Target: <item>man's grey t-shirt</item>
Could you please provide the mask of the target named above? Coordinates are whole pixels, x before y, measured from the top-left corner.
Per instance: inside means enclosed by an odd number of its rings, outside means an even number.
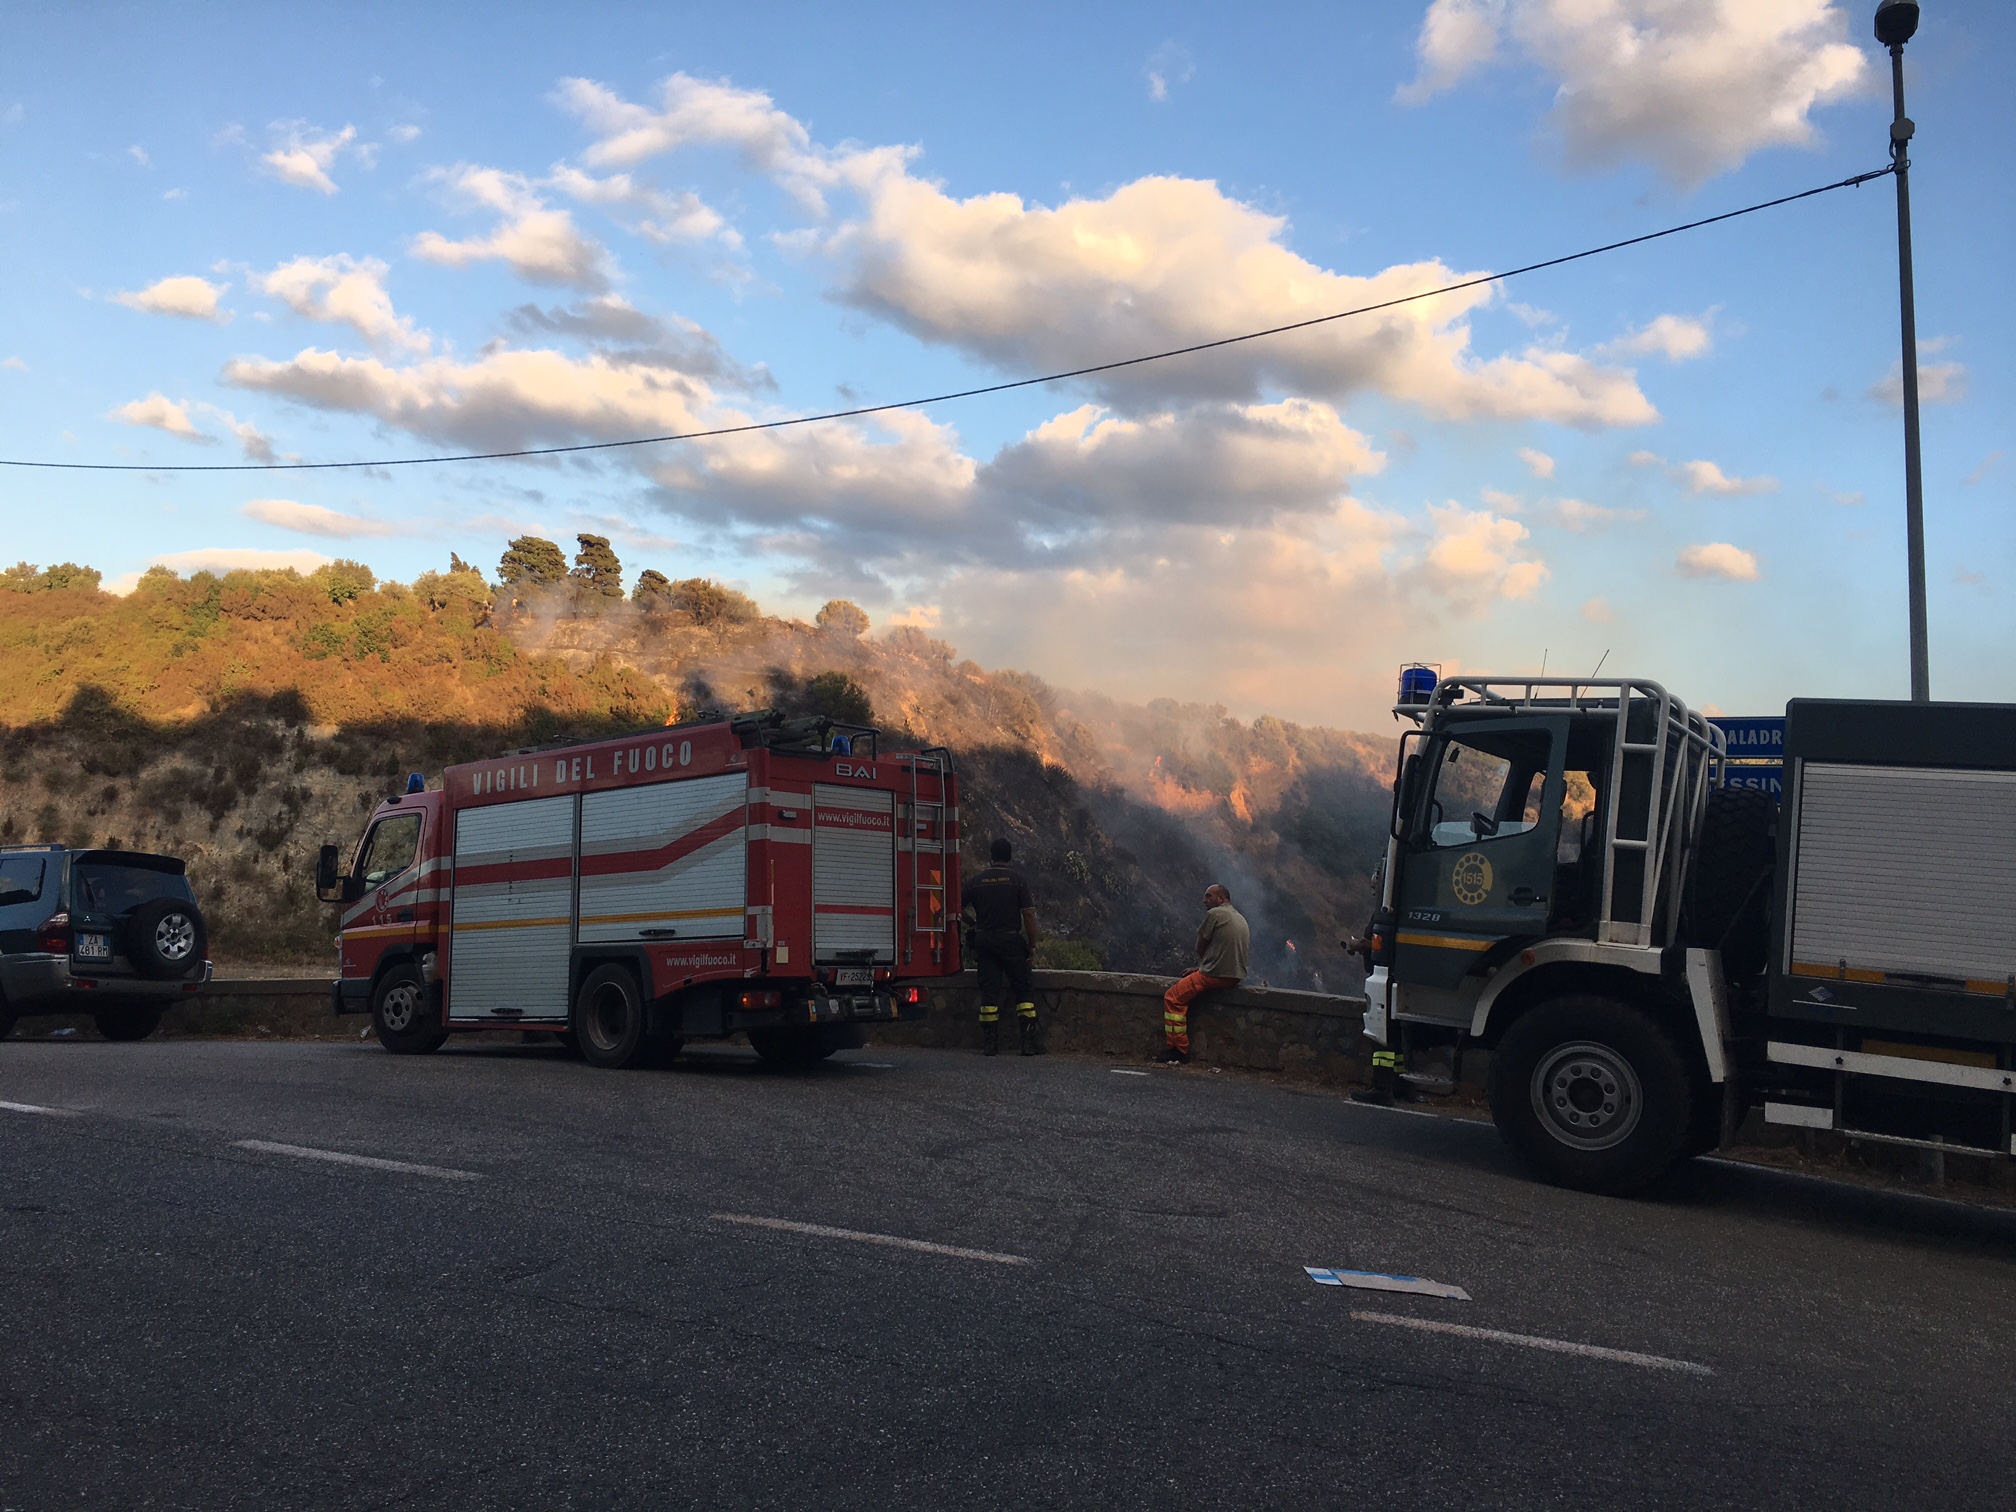
[[[1211,908],[1206,913],[1199,933],[1203,944],[1200,954],[1200,969],[1208,976],[1238,980],[1244,978],[1248,971],[1250,932],[1248,923],[1236,909],[1228,903]]]

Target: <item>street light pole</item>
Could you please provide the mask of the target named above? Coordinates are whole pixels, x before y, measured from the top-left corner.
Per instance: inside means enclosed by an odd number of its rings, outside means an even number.
[[[1909,145],[1916,128],[1905,112],[1903,48],[1918,27],[1919,7],[1915,0],[1881,0],[1875,14],[1875,35],[1890,52],[1894,111],[1890,135],[1897,196],[1901,334],[1901,377],[1905,438],[1905,469],[1911,701],[1929,702],[1929,657],[1919,414],[1918,362],[1908,180]]]

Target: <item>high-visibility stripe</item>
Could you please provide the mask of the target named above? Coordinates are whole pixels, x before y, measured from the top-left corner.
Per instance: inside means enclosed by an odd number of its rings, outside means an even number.
[[[599,924],[708,919],[715,918],[741,918],[745,911],[742,907],[631,913],[582,915],[580,922],[584,924]]]
[[[1398,944],[1469,951],[1484,951],[1497,943],[1497,939],[1481,939],[1470,937],[1401,933],[1398,937]]]
[[[541,927],[568,926],[571,921],[566,915],[557,917],[487,921],[457,922],[454,927],[454,933],[517,929]]]
[[[1838,964],[1824,964],[1795,961],[1790,969],[1793,975],[1851,981],[1868,984],[1880,984],[1886,981],[1886,974],[1881,970],[1847,967]],[[1990,990],[1999,994],[2005,990],[2004,984],[1990,984]]]

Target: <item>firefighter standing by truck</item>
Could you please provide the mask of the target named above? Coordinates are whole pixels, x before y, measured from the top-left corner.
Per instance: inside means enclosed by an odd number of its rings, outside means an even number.
[[[1005,1001],[1014,1003],[1020,1031],[1020,1055],[1043,1054],[1033,994],[1033,952],[1039,934],[1033,895],[1023,871],[1014,865],[1011,842],[997,837],[990,847],[991,864],[966,884],[963,916],[970,927],[978,972],[983,1053],[991,1057],[999,1052],[1000,1010]]]

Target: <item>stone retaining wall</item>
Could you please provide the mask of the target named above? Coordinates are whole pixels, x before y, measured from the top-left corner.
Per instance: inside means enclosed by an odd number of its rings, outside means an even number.
[[[1203,1065],[1282,1072],[1347,1084],[1364,1079],[1363,1000],[1258,986],[1204,994],[1191,1006],[1192,1055]],[[1172,979],[1130,974],[1039,970],[1035,974],[1039,1011],[1050,1048],[1143,1061],[1160,1053],[1163,1044],[1161,995]],[[328,978],[215,980],[204,992],[171,1008],[160,1032],[165,1036],[354,1037],[368,1021],[363,1015],[338,1017],[330,1012]],[[932,1015],[921,1024],[877,1027],[869,1032],[872,1043],[979,1049],[977,977],[972,972],[934,984]],[[1012,1048],[1015,1030],[1009,1023],[1005,1037]]]
[[[1190,1007],[1192,1057],[1200,1064],[1288,1073],[1338,1083],[1363,1081],[1368,1047],[1362,1035],[1363,999],[1271,988],[1243,987],[1202,994]],[[1037,1003],[1048,1046],[1056,1050],[1146,1060],[1163,1051],[1162,994],[1174,979],[1132,974],[1037,970],[1035,974]],[[971,972],[933,984],[933,1012],[924,1023],[871,1029],[871,1042],[979,1049],[977,976]],[[1004,1048],[1014,1048],[1012,1009],[1004,1009]]]

